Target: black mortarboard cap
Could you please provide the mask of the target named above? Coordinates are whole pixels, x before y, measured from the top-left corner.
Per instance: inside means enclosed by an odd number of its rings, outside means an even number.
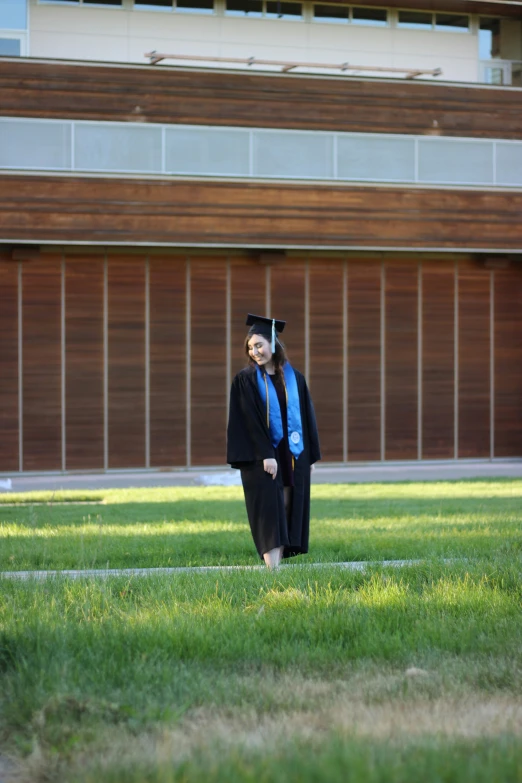
[[[286,321],[272,319],[265,317],[254,315],[249,313],[246,321],[246,325],[251,327],[250,332],[252,334],[260,334],[271,340],[273,352],[275,349],[275,332],[280,333],[283,331],[286,324]]]

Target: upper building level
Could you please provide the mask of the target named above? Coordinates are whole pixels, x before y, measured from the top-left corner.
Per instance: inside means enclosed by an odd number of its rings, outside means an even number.
[[[351,74],[392,76],[403,70],[405,77],[417,72],[423,79],[522,86],[522,3],[497,0],[392,0],[363,0],[360,5],[332,0],[326,2],[283,0],[0,0],[0,55],[45,58],[144,64],[150,51],[205,58],[211,66],[214,58],[246,61],[250,58],[305,64],[349,64]],[[235,67],[255,69],[256,65],[236,62]],[[322,70],[311,65],[300,69],[315,72]]]

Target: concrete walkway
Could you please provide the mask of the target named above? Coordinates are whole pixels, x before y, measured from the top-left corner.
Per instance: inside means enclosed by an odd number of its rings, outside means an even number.
[[[209,468],[163,471],[138,471],[72,474],[15,475],[0,477],[0,492],[17,492],[70,489],[87,491],[91,490],[151,487],[214,486],[229,486],[240,485],[239,471],[219,467]],[[424,462],[378,463],[359,465],[318,465],[312,476],[313,483],[319,484],[452,480],[475,478],[522,478],[522,459],[518,460]]]
[[[230,566],[173,567],[157,568],[111,569],[64,570],[34,571],[14,571],[0,572],[0,579],[8,579],[16,581],[23,581],[34,580],[41,581],[49,579],[64,578],[75,580],[86,578],[135,577],[148,577],[162,575],[174,575],[182,573],[191,573],[212,572],[216,573],[240,571],[255,571],[266,570],[266,565],[236,565]],[[373,567],[383,567],[399,568],[419,565],[428,561],[418,560],[387,560],[383,561],[366,561],[319,563],[286,563],[279,567],[284,569],[334,567],[360,572]],[[454,562],[453,560],[443,560],[444,564]]]

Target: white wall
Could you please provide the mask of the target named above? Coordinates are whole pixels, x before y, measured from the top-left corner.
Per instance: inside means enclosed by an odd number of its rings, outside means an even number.
[[[442,79],[467,82],[478,82],[478,40],[476,34],[452,33],[330,24],[311,21],[294,21],[267,19],[247,19],[214,15],[210,16],[83,6],[74,7],[40,3],[31,0],[30,15],[30,57],[121,62],[146,63],[145,52],[152,50],[173,53],[228,57],[254,57],[289,61],[293,60],[322,63],[343,63],[388,67],[433,69],[440,67],[443,71]]]

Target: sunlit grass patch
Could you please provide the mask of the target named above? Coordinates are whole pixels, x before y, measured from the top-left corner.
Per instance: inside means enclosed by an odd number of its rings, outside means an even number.
[[[90,495],[84,492],[60,492],[54,497],[68,500],[62,505],[0,506],[0,570],[85,568],[112,568],[248,564],[260,562],[251,540],[241,487],[185,487],[175,488],[108,490]],[[364,485],[317,485],[313,487],[310,554],[299,559],[305,562],[466,557],[492,558],[502,552],[516,557],[522,553],[522,481],[488,481],[446,482]],[[50,501],[54,493],[29,493],[15,496],[11,493],[0,497],[25,503]],[[75,501],[89,499],[100,501],[98,506],[83,506]]]

